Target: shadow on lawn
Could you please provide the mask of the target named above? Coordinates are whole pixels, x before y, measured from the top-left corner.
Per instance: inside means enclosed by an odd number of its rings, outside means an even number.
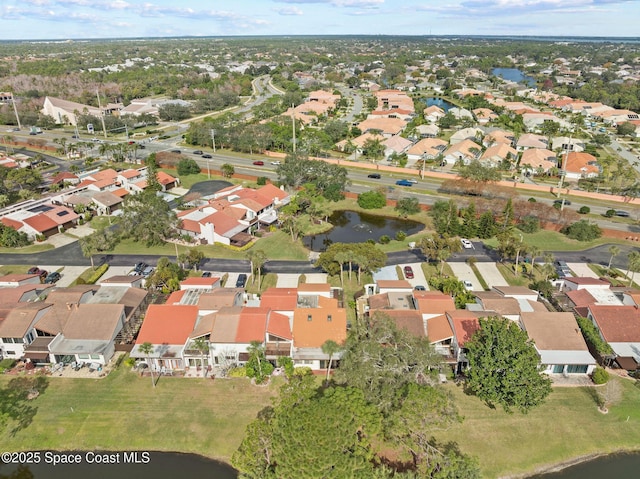
[[[37,412],[38,408],[33,405],[32,401],[45,391],[49,383],[47,378],[43,376],[31,377],[21,376],[10,380],[5,388],[0,389],[0,426],[5,421],[14,423],[11,433],[12,437],[18,432],[28,427],[31,423]]]

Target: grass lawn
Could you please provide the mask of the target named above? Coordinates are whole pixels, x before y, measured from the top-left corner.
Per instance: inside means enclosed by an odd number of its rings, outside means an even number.
[[[251,386],[247,379],[219,380],[162,377],[154,390],[148,377],[140,378],[124,365],[103,380],[50,378],[48,389],[30,404],[38,409],[30,426],[11,437],[8,427],[0,432],[0,442],[9,450],[69,449],[74,450],[156,450],[190,452],[228,461],[242,440],[245,427],[270,400],[277,388]],[[5,386],[11,376],[3,375],[0,379],[0,386]]]
[[[522,233],[524,243],[530,246],[536,246],[543,251],[579,251],[603,244],[615,243],[626,244],[625,241],[602,237],[590,242],[583,242],[571,239],[560,233],[547,230],[541,230],[533,234]],[[496,237],[489,239],[483,241],[488,246],[495,248],[499,245]]]
[[[49,250],[54,249],[53,245],[44,243],[35,243],[35,244],[28,246],[17,248],[0,247],[0,253],[3,254],[25,254],[25,255],[37,253]]]
[[[554,388],[544,405],[524,415],[519,413],[507,414],[501,409],[491,409],[475,397],[465,395],[460,387],[450,384],[446,386],[453,395],[461,413],[465,418],[463,423],[436,435],[441,440],[458,442],[463,452],[478,457],[484,478],[504,477],[508,474],[522,474],[542,467],[599,452],[611,452],[622,449],[638,449],[640,442],[640,388],[635,387],[631,381],[619,380],[624,390],[623,400],[605,415],[599,413],[589,388],[575,387]]]

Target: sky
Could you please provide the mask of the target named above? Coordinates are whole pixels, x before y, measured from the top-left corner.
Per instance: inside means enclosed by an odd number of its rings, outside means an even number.
[[[640,35],[640,0],[142,0],[0,0],[0,40],[111,38],[145,37],[269,35],[485,35],[586,36],[635,37]]]

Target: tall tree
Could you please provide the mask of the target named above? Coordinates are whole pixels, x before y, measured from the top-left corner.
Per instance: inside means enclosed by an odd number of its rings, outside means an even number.
[[[113,249],[117,243],[118,239],[117,235],[111,230],[107,228],[103,228],[96,231],[90,235],[80,238],[79,243],[81,250],[83,256],[90,259],[92,269],[95,269],[94,260],[93,256],[98,253]]]
[[[122,211],[122,223],[128,227],[121,229],[121,236],[131,238],[148,246],[153,246],[163,244],[165,240],[176,235],[179,221],[167,202],[153,191],[146,191],[136,195],[129,195],[125,201]]]
[[[436,234],[432,234],[432,235],[425,237],[420,241],[419,246],[425,256],[436,260],[440,262],[440,273],[442,276],[445,261],[453,254],[460,251],[462,248],[459,238],[455,237],[452,238]]]
[[[490,406],[501,405],[506,412],[511,412],[514,408],[524,413],[541,404],[551,391],[551,380],[538,372],[539,357],[534,345],[529,339],[526,333],[516,323],[504,318],[493,317],[480,319],[480,329],[475,332],[466,346],[468,350],[469,368],[467,372],[467,385],[476,395]]]
[[[341,348],[339,344],[332,340],[328,339],[322,344],[321,348],[323,353],[329,356],[329,361],[327,369],[326,383],[328,384],[331,371],[332,362],[333,356],[339,352]]]
[[[628,254],[628,268],[632,273],[630,281],[630,286],[633,286],[634,282],[635,273],[640,271],[640,251],[633,251]]]
[[[210,345],[209,341],[206,337],[202,336],[197,338],[192,341],[192,347],[200,352],[203,372],[203,377],[206,377],[208,368],[208,363],[205,362],[205,358],[209,355],[210,349]]]
[[[610,256],[607,269],[609,270],[611,269],[611,265],[614,258],[616,256],[620,253],[620,248],[616,245],[611,245],[608,249]]]
[[[147,356],[149,370],[150,370],[152,384],[155,389],[156,385],[153,372],[153,368],[151,362],[151,358],[150,356],[154,349],[153,345],[149,342],[145,342],[140,345],[139,349],[141,353]]]

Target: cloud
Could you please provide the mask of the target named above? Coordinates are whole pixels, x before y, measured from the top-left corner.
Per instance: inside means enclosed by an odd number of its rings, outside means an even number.
[[[300,16],[298,15],[303,15],[303,11],[299,9],[299,8],[295,6],[290,6],[292,7],[287,7],[274,10],[278,13],[278,14],[286,16],[294,15]]]
[[[384,0],[332,0],[331,3],[336,6],[350,8],[363,8],[367,9],[372,8],[377,8],[381,5],[384,4]]]
[[[588,11],[601,10],[605,10],[599,7],[606,6],[621,5],[625,3],[629,3],[629,0],[465,0],[460,3],[461,10],[468,16],[479,15],[485,16],[504,15],[525,15],[531,13],[541,13],[545,14],[560,13],[584,13]]]

